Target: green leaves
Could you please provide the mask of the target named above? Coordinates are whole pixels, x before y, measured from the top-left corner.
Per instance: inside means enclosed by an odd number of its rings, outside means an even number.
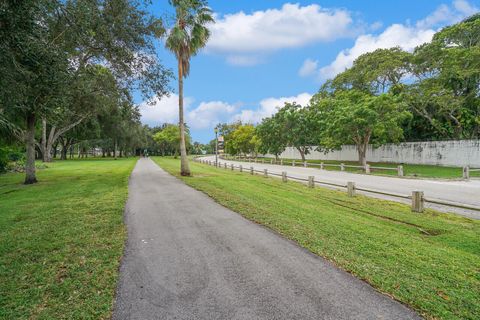
[[[360,161],[365,162],[365,157],[364,152],[368,144],[380,145],[389,142],[399,142],[403,137],[402,123],[412,115],[406,109],[406,105],[402,103],[400,98],[390,94],[383,94],[376,96],[357,90],[353,89],[351,90],[339,91],[330,97],[318,100],[312,107],[315,112],[321,127],[319,134],[320,138],[320,150],[327,150],[339,148],[345,144],[356,144],[359,151]]]
[[[200,0],[170,0],[170,4],[174,6],[176,10],[175,25],[171,27],[170,32],[168,33],[165,46],[169,50],[174,53],[177,59],[183,68],[183,74],[178,77],[187,77],[190,69],[190,62],[191,57],[196,55],[207,43],[210,36],[210,32],[207,25],[214,22],[212,11],[207,6],[207,2]]]
[[[175,155],[179,154],[180,135],[179,126],[171,124],[166,124],[161,130],[153,135],[153,138],[156,143],[159,144],[163,154],[175,154]],[[189,145],[191,140],[190,136],[187,131],[186,138],[186,144]]]
[[[255,127],[249,123],[245,125],[239,125],[232,133],[229,140],[229,151],[232,151],[232,155],[241,154],[246,154],[253,153],[257,150],[258,142],[259,144],[258,138],[255,134]]]

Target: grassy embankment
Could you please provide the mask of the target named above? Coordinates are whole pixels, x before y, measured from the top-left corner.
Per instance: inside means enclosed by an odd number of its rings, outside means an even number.
[[[29,186],[22,185],[23,174],[12,174],[0,175],[0,319],[109,319],[118,275],[119,260],[122,254],[126,234],[123,222],[123,212],[128,190],[128,178],[136,159],[109,160],[93,159],[56,162],[48,165],[47,169],[38,171],[39,184]]]
[[[463,168],[457,167],[425,165],[402,164],[404,169],[404,176],[406,177],[454,179],[461,179]],[[346,165],[358,166],[359,162],[349,161],[319,160],[307,160],[307,163],[318,164],[322,162],[327,165],[324,170],[341,171],[339,166],[342,162]],[[398,174],[396,170],[386,170],[371,168],[371,174],[378,175],[382,175],[397,176]],[[387,163],[379,163],[369,162],[371,167],[385,167],[395,169],[397,168],[399,164]],[[352,168],[346,167],[344,171],[356,173],[363,173],[363,169],[359,168]],[[480,171],[471,171],[470,176],[476,178],[480,177]],[[291,165],[293,159],[283,159],[283,163],[286,165]],[[303,165],[302,164],[301,160],[295,160],[297,166]],[[270,162],[272,158],[264,158],[264,161]],[[262,162],[262,157],[257,160]],[[337,166],[328,166],[328,164],[333,165]],[[319,166],[315,166],[315,168],[319,168]]]
[[[309,189],[304,185],[293,182],[283,183],[278,179],[255,176],[191,162],[194,178],[180,178],[193,187],[204,192],[221,204],[241,214],[251,220],[266,226],[295,241],[300,245],[321,256],[369,283],[379,290],[410,306],[429,319],[480,319],[480,222],[453,215],[442,214],[428,209],[424,214],[413,214],[407,205],[360,196],[350,198],[343,192],[321,188]],[[179,161],[167,158],[153,158],[161,167],[178,177]]]

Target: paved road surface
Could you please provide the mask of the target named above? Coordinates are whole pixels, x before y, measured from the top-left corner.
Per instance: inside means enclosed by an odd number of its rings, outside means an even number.
[[[282,171],[287,171],[288,175],[290,176],[308,179],[308,176],[315,176],[315,180],[345,185],[347,181],[351,181],[355,182],[358,188],[371,189],[391,193],[405,195],[411,195],[411,192],[417,190],[424,191],[424,194],[427,199],[435,199],[474,206],[480,207],[480,179],[471,179],[470,181],[458,180],[438,180],[414,179],[369,175],[351,173],[347,172],[320,170],[317,168],[310,168],[274,165],[266,164],[231,161],[219,160],[222,164],[226,162],[229,164],[233,163],[237,166],[241,164],[246,168],[253,166],[255,170],[263,171],[266,168],[269,172],[281,174]],[[447,212],[452,212],[476,219],[480,219],[480,212],[441,206],[432,204],[426,204],[426,206]],[[369,196],[397,201],[411,203],[407,200],[379,195],[369,193]],[[215,156],[201,158],[201,159],[215,161]]]
[[[326,261],[310,253],[291,242],[219,205],[202,193],[195,190],[160,169],[150,159],[140,159],[131,176],[129,198],[126,209],[126,221],[128,229],[128,241],[120,272],[120,278],[113,319],[229,319],[418,319],[417,315],[404,306],[377,292],[367,284],[336,268]]]

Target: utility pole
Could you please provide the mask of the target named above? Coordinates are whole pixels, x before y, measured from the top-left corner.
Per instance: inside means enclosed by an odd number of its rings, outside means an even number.
[[[215,132],[215,166],[218,167],[218,129],[216,126],[214,130]]]

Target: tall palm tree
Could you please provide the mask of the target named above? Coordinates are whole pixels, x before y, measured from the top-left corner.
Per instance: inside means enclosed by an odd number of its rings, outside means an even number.
[[[176,11],[175,24],[169,31],[166,43],[166,48],[174,53],[178,61],[179,113],[180,146],[181,160],[181,175],[186,176],[191,175],[186,152],[185,135],[185,127],[183,101],[183,79],[189,75],[191,57],[197,54],[201,48],[205,47],[210,35],[207,25],[214,22],[211,9],[207,5],[207,1],[203,0],[169,0],[170,4],[174,6]]]

